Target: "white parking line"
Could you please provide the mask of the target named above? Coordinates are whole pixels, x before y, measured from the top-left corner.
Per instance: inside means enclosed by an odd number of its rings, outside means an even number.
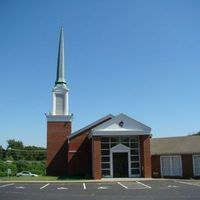
[[[23,186],[16,186],[16,189],[25,189],[25,187]]]
[[[86,190],[86,184],[84,182],[83,185],[84,190]]]
[[[97,188],[100,190],[110,189],[109,188],[109,186],[101,186]]]
[[[14,185],[14,183],[10,183],[12,184],[8,184],[0,186],[0,188],[8,187],[9,186]]]
[[[56,189],[60,190],[68,190],[68,188],[64,187],[60,187]]]
[[[138,181],[135,182],[139,184],[140,184],[146,187],[147,188],[153,188],[150,186],[145,184]]]
[[[128,187],[119,182],[117,182],[118,184],[126,189],[128,189]]]
[[[40,190],[43,189],[49,185],[51,185],[49,183],[45,185],[40,188]]]
[[[198,184],[188,182],[180,181],[176,181],[176,180],[174,181],[178,183],[185,184],[195,186],[196,186],[200,187],[200,185]]]

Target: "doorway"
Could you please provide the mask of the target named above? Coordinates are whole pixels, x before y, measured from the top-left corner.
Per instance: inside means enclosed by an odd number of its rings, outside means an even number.
[[[118,153],[113,152],[113,177],[128,177],[128,153],[126,152],[120,153],[116,152]]]

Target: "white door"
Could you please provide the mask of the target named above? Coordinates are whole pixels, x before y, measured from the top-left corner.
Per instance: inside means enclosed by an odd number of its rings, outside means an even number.
[[[193,155],[193,168],[194,176],[200,176],[200,155]]]
[[[181,156],[161,156],[161,175],[164,176],[182,176],[182,167]]]

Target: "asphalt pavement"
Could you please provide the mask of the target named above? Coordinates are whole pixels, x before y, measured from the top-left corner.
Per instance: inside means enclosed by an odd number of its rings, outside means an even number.
[[[0,182],[0,199],[5,200],[47,200],[64,200],[68,199],[73,200],[84,200],[88,199],[103,200],[114,200],[112,199],[119,200],[117,199],[130,200],[136,199],[145,200],[165,200],[172,199],[177,200],[181,199],[200,200],[200,180],[181,180],[152,180],[112,181],[107,182],[103,181],[97,182],[79,182],[73,183],[69,182],[43,183],[42,182],[38,183],[22,182],[23,183],[9,182]]]

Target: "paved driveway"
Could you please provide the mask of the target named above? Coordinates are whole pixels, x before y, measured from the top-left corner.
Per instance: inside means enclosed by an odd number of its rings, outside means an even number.
[[[150,180],[146,181],[142,180],[143,181],[109,182],[81,183],[15,183],[0,183],[0,199],[5,200],[9,200],[13,199],[18,200],[65,200],[65,199],[76,200],[83,199],[81,200],[91,199],[100,200],[98,199],[107,200],[116,200],[120,199],[127,200],[139,199],[143,200],[155,200],[172,199],[176,200],[183,199],[200,199],[200,180]]]

